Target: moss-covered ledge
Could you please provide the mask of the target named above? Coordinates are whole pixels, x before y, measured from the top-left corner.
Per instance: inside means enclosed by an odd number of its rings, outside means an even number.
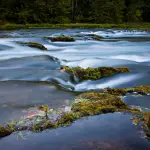
[[[46,129],[52,129],[64,126],[68,126],[69,125],[74,121],[82,117],[93,115],[98,115],[108,113],[119,112],[130,112],[136,114],[140,114],[141,112],[137,109],[133,109],[131,108],[122,101],[121,101],[120,97],[112,95],[107,93],[93,92],[86,92],[88,93],[83,93],[76,97],[75,101],[72,104],[68,110],[69,111],[61,111],[57,110],[53,111],[52,109],[49,109],[47,105],[38,107],[39,110],[45,112],[45,116],[44,117],[32,118],[25,118],[21,120],[11,122],[4,127],[0,127],[0,137],[3,137],[9,135],[15,131],[30,130],[34,132],[38,132],[42,131]],[[53,116],[57,116],[56,119],[52,119],[56,117]]]
[[[70,77],[74,77],[74,75],[78,78],[80,82],[86,80],[97,80],[104,77],[111,76],[115,74],[122,73],[128,73],[131,71],[126,67],[115,68],[111,67],[103,67],[93,68],[89,68],[83,69],[85,68],[77,67],[71,68],[66,66],[62,66],[61,69],[62,70],[67,72],[72,76]]]
[[[74,42],[76,40],[72,37],[70,36],[66,36],[62,35],[61,36],[53,37],[44,37],[47,39],[52,41],[53,42],[60,42],[58,41],[63,42]]]

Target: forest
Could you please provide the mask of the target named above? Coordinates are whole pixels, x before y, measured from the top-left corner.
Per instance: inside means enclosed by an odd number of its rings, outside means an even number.
[[[4,0],[0,0],[0,23],[13,23],[22,24],[31,23],[29,24],[36,23],[49,23],[53,24],[62,23],[114,23],[137,22],[150,22],[150,16],[149,18],[150,10],[150,0],[56,0]]]

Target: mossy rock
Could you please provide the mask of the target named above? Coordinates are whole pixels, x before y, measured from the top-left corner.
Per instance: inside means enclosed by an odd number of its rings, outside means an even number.
[[[123,88],[105,88],[104,91],[104,93],[107,93],[113,95],[119,96],[123,96],[127,94],[127,90],[126,90]]]
[[[91,37],[92,37],[92,39],[99,41],[102,39],[103,39],[103,37],[95,34],[86,34]]]
[[[36,42],[27,42],[29,43],[25,43],[30,47],[32,47],[37,48],[42,50],[46,50],[48,49],[41,44]]]
[[[142,86],[138,86],[134,88],[135,91],[143,93],[150,93],[150,86],[146,85]]]
[[[52,41],[52,42],[56,42],[60,41],[65,42],[74,42],[76,40],[72,37],[68,36],[65,36],[61,35],[63,36],[51,37],[44,37],[46,38]]]
[[[86,69],[79,67],[71,68],[64,66],[62,66],[61,69],[65,69],[73,78],[74,75],[79,78],[79,81],[90,80],[97,80],[101,78],[109,76],[120,73],[129,72],[131,71],[126,67],[119,68],[107,67],[90,68],[86,68]]]
[[[107,93],[112,95],[123,96],[127,94],[127,93],[131,93],[131,94],[135,92],[138,94],[145,95],[146,95],[150,93],[150,86],[146,85],[141,85],[143,86],[139,86],[131,88],[106,88],[104,89],[104,93]]]
[[[57,124],[58,126],[62,126],[71,124],[76,118],[74,114],[72,113],[64,113],[60,118],[59,120],[58,118]]]
[[[121,110],[130,111],[132,112],[132,109],[129,107],[117,96],[112,95],[103,93],[93,92],[82,93],[78,98],[77,96],[77,101],[73,104],[72,105],[72,111],[76,113],[80,113],[81,116],[96,115],[104,113],[110,113]]]
[[[9,135],[12,134],[13,130],[10,129],[12,128],[6,127],[0,127],[0,137],[4,137]]]
[[[76,120],[82,117],[83,117],[108,113],[111,113],[120,111],[125,112],[129,112],[138,114],[142,113],[139,110],[131,108],[122,101],[119,96],[114,95],[106,93],[94,92],[85,92],[87,93],[83,93],[76,97],[75,102],[70,106],[71,108],[72,109],[68,112],[63,111],[65,112],[56,111],[55,115],[59,115],[58,116],[56,120],[53,120],[53,117],[51,118],[50,119],[48,115],[46,119],[44,116],[44,119],[37,122],[37,121],[32,124],[30,124],[24,128],[24,125],[22,125],[23,120],[21,120],[21,126],[19,126],[18,122],[12,121],[14,122],[10,123],[5,127],[0,127],[1,131],[0,132],[1,137],[3,137],[11,134],[12,132],[24,130],[30,130],[34,132],[40,132],[47,129],[52,129],[60,127],[67,126],[74,122]],[[42,105],[44,106],[39,107],[40,109],[46,112],[50,112],[47,110],[49,109],[47,105]],[[145,115],[145,124],[149,126],[149,120],[148,115]],[[46,108],[46,110],[44,109],[42,108]],[[31,121],[33,120],[28,120]]]

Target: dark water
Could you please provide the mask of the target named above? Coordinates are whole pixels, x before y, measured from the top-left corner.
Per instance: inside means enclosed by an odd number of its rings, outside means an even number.
[[[150,85],[150,33],[145,31],[127,30],[116,30],[84,29],[30,29],[28,30],[0,31],[0,35],[8,35],[12,38],[1,38],[0,41],[0,125],[11,120],[17,119],[23,116],[38,105],[48,104],[50,108],[57,108],[69,105],[74,99],[76,92],[91,90],[95,90],[107,87],[131,87],[139,85]],[[44,150],[72,150],[77,149],[94,150],[98,149],[107,150],[111,149],[116,150],[150,150],[150,143],[140,134],[140,130],[132,124],[130,118],[133,116],[126,114],[114,113],[116,114],[102,115],[79,120],[67,128],[62,128],[41,133],[35,134],[31,133],[29,136],[25,137],[25,140],[21,139],[17,140],[19,134],[13,134],[10,136],[0,139],[0,150],[18,149],[39,150],[43,149]],[[73,83],[70,77],[67,73],[59,71],[62,65],[70,66],[71,67],[80,66],[84,68],[91,67],[107,66],[116,67],[126,66],[130,68],[131,73],[120,74],[94,81],[87,81],[80,83]],[[149,111],[150,107],[149,96],[128,96],[122,99],[128,104],[138,106],[144,111]],[[63,35],[72,35],[77,40],[74,42],[57,42],[53,43],[43,38],[45,36],[52,36]],[[39,42],[45,46],[49,51],[43,51],[18,44],[18,42]],[[105,37],[105,39],[98,41],[85,38],[87,34],[94,34],[92,33]]]
[[[50,150],[48,149],[57,150],[140,150],[144,149],[145,150],[149,150],[150,146],[150,144],[147,140],[142,137],[143,136],[137,128],[133,125],[132,124],[131,119],[130,121],[131,116],[130,114],[114,113],[115,114],[110,114],[91,117],[90,117],[75,121],[70,127],[64,128],[60,128],[56,130],[51,130],[44,133],[30,134],[28,136],[21,139],[16,135],[12,135],[8,137],[1,139],[0,140],[0,145],[2,150],[16,149],[29,150]]]
[[[131,105],[137,106],[143,110],[144,111],[148,111],[149,113],[150,109],[150,96],[133,96],[129,95],[131,96],[125,96],[127,97],[121,99],[126,103],[126,104]]]

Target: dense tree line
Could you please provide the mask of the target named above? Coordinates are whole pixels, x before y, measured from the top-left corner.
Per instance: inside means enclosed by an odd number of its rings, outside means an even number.
[[[150,0],[0,0],[0,22],[26,23],[68,23],[72,22],[91,23],[112,23],[133,22],[137,22],[141,21],[145,22],[149,22],[150,20],[149,13],[150,15]]]

